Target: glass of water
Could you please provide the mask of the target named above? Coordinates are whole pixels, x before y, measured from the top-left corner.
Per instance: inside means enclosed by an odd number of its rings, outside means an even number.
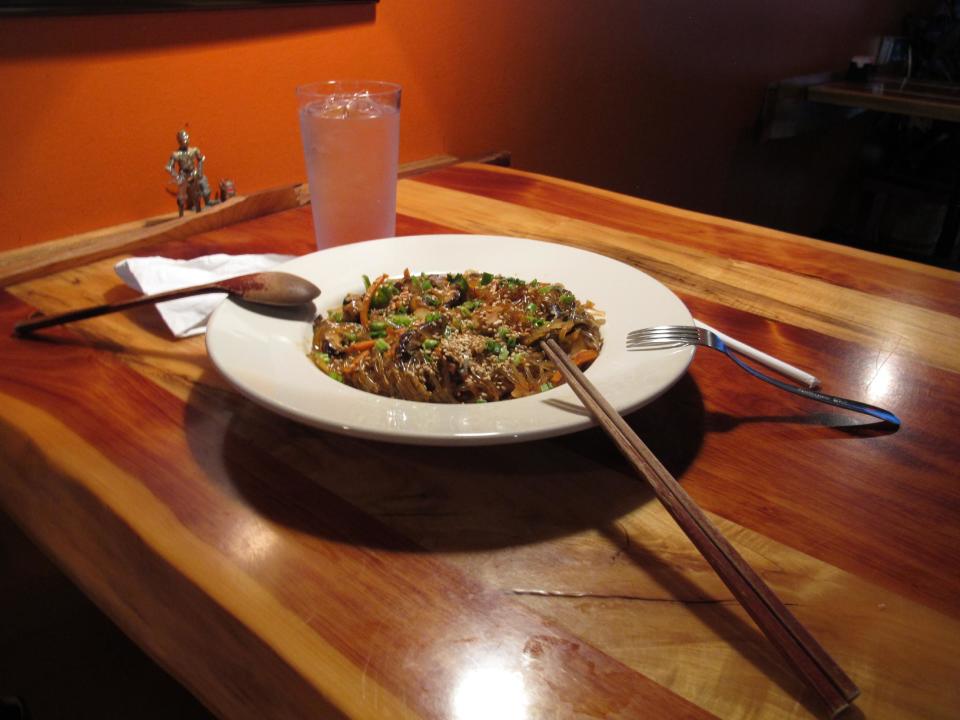
[[[347,243],[393,236],[395,232],[401,86],[389,82],[356,80],[337,80],[312,83],[297,88],[300,123],[316,242],[319,249]]]

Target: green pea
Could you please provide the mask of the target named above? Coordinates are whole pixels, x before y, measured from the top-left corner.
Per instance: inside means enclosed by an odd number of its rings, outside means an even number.
[[[371,306],[378,308],[386,307],[395,293],[395,291],[392,286],[381,285],[374,294],[371,300]]]
[[[432,288],[432,284],[425,274],[421,273],[420,277],[415,277],[411,279],[412,284],[422,292],[426,292]]]

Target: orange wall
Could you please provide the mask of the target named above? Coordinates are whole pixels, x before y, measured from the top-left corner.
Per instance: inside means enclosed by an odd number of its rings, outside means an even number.
[[[765,83],[787,76],[845,66],[848,57],[868,49],[871,37],[896,25],[908,0],[733,1],[725,3],[677,3],[670,0],[385,0],[373,5],[63,18],[0,19],[0,136],[5,141],[0,176],[0,249],[11,248],[174,210],[163,170],[180,126],[188,121],[194,142],[206,153],[210,181],[230,176],[241,194],[304,180],[293,90],[298,84],[332,77],[372,77],[404,84],[401,162],[443,153],[466,156],[494,149],[511,149],[515,165],[703,210],[719,212],[737,144],[754,123]]]

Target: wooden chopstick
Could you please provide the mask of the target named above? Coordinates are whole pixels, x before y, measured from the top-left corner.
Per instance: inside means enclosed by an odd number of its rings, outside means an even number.
[[[720,532],[617,412],[584,375],[554,340],[549,339],[542,344],[547,355],[557,366],[573,391],[615,443],[624,456],[650,485],[660,501],[723,581],[765,635],[784,656],[804,682],[823,700],[833,718],[845,709],[859,694],[859,689]]]

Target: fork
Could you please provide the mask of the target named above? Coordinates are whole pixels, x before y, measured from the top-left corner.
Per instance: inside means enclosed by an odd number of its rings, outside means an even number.
[[[744,370],[755,377],[783,390],[803,397],[877,418],[897,426],[901,424],[900,418],[889,411],[872,405],[830,395],[790,384],[768,376],[752,367],[736,356],[716,334],[707,329],[693,326],[673,326],[668,325],[650,327],[630,332],[627,336],[626,344],[629,351],[643,351],[695,345],[705,346],[723,353]]]

